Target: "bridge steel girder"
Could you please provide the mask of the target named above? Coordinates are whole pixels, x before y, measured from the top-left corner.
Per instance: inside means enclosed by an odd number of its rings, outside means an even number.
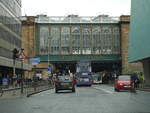
[[[78,61],[82,60],[97,61],[120,61],[121,60],[121,56],[114,55],[110,56],[112,55],[105,55],[101,56],[97,55],[98,56],[94,55],[52,55],[54,56],[49,56],[50,61]],[[48,60],[48,56],[39,56],[40,60],[43,62],[47,62]]]

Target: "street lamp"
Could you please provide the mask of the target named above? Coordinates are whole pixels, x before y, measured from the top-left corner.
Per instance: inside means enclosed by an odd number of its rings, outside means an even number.
[[[50,57],[49,53],[50,55],[50,35],[48,38],[48,67],[50,64],[49,59],[50,61],[49,57]]]
[[[21,76],[21,94],[23,94],[23,62],[24,58],[22,58],[21,61],[21,67],[22,71]],[[24,53],[24,49],[21,49],[21,53]],[[25,57],[24,55],[23,57]]]
[[[50,54],[50,35],[48,38],[48,76],[52,75],[51,74],[50,63],[50,58],[49,60]]]

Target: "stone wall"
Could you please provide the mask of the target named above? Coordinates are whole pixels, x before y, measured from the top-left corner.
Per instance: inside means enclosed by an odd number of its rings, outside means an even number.
[[[35,21],[35,17],[27,17],[25,21],[22,21],[22,48],[24,48],[24,51],[26,55],[30,58],[35,57],[35,26],[36,28],[34,21]]]
[[[28,64],[32,64],[28,62],[29,57],[30,58],[36,57],[35,56],[35,43],[34,45],[35,41],[35,17],[31,16],[33,17],[23,17],[22,24],[22,48],[24,48],[24,52],[28,59],[25,60],[24,62]],[[26,70],[25,75],[26,79],[28,77],[30,77],[28,78],[33,77],[34,73],[34,72],[32,69],[31,71],[27,71]]]
[[[121,49],[122,65],[122,73],[138,72],[142,72],[143,70],[142,62],[141,64],[140,62],[134,63],[129,63],[128,60],[128,51],[129,41],[130,21],[130,16],[121,16],[120,19],[120,24],[121,40]]]

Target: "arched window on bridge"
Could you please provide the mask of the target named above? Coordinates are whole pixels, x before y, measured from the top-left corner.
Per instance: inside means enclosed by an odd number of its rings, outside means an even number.
[[[61,54],[65,55],[63,54],[69,54],[70,50],[70,27],[68,26],[62,26],[61,29]]]
[[[91,48],[91,35],[90,37],[91,34],[89,26],[83,26],[82,31],[82,42],[83,46],[82,50],[82,54],[91,54],[92,53]]]
[[[93,50],[93,54],[101,54],[101,45],[100,34],[100,30],[99,26],[94,26],[92,30],[92,44]]]
[[[50,42],[51,49],[51,53],[52,55],[56,54],[60,54],[60,27],[55,26],[51,26],[51,33],[50,31],[51,39],[51,44]]]
[[[72,33],[71,39],[72,37],[72,44],[71,42],[72,46],[72,54],[81,54],[81,45],[80,32],[80,26],[73,26],[72,28],[71,35]]]

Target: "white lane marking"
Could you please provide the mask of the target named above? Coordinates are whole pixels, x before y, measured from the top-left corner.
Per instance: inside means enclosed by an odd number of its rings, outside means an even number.
[[[101,88],[95,87],[93,88],[98,89],[110,94],[113,94],[114,92]]]

